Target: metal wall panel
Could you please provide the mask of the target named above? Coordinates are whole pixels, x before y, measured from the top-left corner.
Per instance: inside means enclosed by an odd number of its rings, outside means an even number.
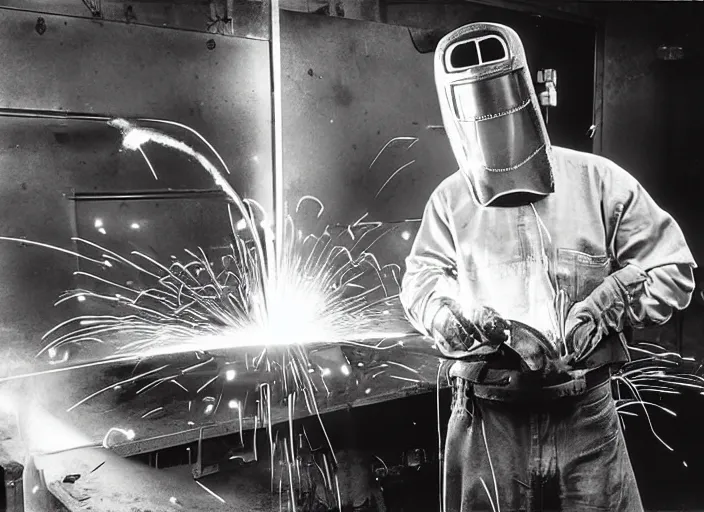
[[[0,9],[0,50],[3,72],[0,76],[0,108],[41,109],[105,114],[130,117],[156,117],[184,123],[199,131],[221,151],[225,160],[233,167],[232,183],[242,194],[268,202],[271,196],[271,171],[270,97],[268,42],[111,22],[103,22],[53,15],[43,15],[47,29],[42,36],[35,32],[37,14],[13,10]],[[51,123],[50,129],[69,132],[55,141],[65,151],[74,153],[77,166],[83,153],[114,151],[114,135],[92,133],[95,127],[65,121]],[[126,170],[113,168],[106,172],[99,169],[85,180],[65,183],[78,190],[111,191],[164,185],[147,180],[144,184],[138,181],[141,174],[126,176]],[[168,172],[177,175],[172,186],[188,186],[193,165],[168,163]],[[46,152],[46,162],[44,172],[55,164]],[[211,50],[205,45],[210,38],[216,42],[215,48]],[[55,151],[42,147],[39,152]]]
[[[244,0],[234,0],[231,4],[233,10],[229,12],[230,24],[221,20],[227,17],[225,0],[217,2],[199,1],[182,1],[158,2],[150,1],[126,2],[122,0],[100,0],[98,4],[100,11],[98,19],[102,21],[114,21],[138,25],[146,25],[248,37],[268,39],[269,27],[268,2]],[[0,0],[0,8],[4,7],[44,14],[53,14],[91,19],[93,15],[86,2],[71,0]],[[213,13],[212,6],[218,4]]]
[[[289,210],[293,210],[299,197],[313,194],[326,205],[326,220],[332,223],[351,223],[368,212],[367,220],[394,221],[420,217],[428,197],[437,184],[457,168],[444,132],[437,128],[441,120],[433,78],[433,55],[417,53],[407,28],[379,24],[285,12],[282,18],[282,51],[285,195]],[[394,137],[412,137],[419,139],[409,150],[410,140],[401,140],[393,144],[370,166],[381,149]],[[411,161],[381,192],[377,194],[394,172]]]

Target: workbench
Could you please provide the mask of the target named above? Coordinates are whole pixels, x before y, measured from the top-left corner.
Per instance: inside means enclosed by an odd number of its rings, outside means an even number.
[[[194,481],[189,464],[160,470],[126,457],[177,447],[185,448],[196,441],[241,433],[249,437],[264,427],[259,406],[261,384],[277,377],[277,371],[258,372],[238,366],[236,378],[197,393],[193,391],[209,380],[221,370],[216,360],[178,380],[183,387],[167,383],[136,396],[133,388],[141,388],[161,372],[136,382],[130,390],[127,386],[107,391],[68,412],[71,407],[91,393],[151,368],[158,368],[166,364],[183,368],[207,359],[202,354],[157,357],[134,368],[134,363],[94,367],[47,375],[36,380],[32,413],[26,415],[24,429],[49,489],[69,510],[159,511],[166,510],[277,510],[278,496],[269,489],[269,476],[245,470],[212,475],[199,480],[223,498],[224,504],[215,498],[203,499],[208,494]],[[307,351],[311,362],[328,375],[317,372],[310,377],[316,388],[316,407],[324,426],[326,414],[430,392],[447,383],[440,371],[443,362],[427,339],[410,332],[405,338],[362,346],[345,345],[312,347]],[[269,382],[273,390],[269,415],[272,426],[316,415],[300,396],[289,410],[290,396],[285,396],[274,382]],[[237,361],[239,354],[214,354],[218,360]],[[110,428],[120,428],[106,438],[110,449],[101,446]],[[63,482],[67,475],[82,475],[74,482]],[[215,403],[214,412],[205,415],[203,408]],[[123,432],[134,431],[134,439],[127,439]],[[228,407],[235,400],[242,408]],[[260,454],[267,460],[270,454]]]

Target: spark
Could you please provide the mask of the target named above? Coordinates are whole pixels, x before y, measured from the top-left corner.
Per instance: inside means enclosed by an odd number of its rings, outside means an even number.
[[[146,162],[155,180],[158,180],[158,176],[148,157],[147,156],[142,147],[137,147],[137,149],[140,153]]]
[[[146,418],[163,410],[165,408],[163,407],[158,407],[142,415],[142,419]]]
[[[415,383],[419,383],[423,382],[421,380],[408,378],[394,375],[389,375],[389,377],[394,379],[399,380]]]
[[[392,181],[395,176],[408,167],[414,163],[415,163],[415,160],[411,160],[411,161],[403,165],[396,170],[386,181],[378,191],[375,196],[376,199],[381,193],[386,186]]]
[[[388,360],[386,364],[397,366],[415,374],[419,374],[419,371],[411,367],[397,362]]]
[[[383,146],[375,157],[370,164],[369,169],[371,169],[385,150],[394,143],[398,141],[411,141],[409,145],[405,149],[411,149],[409,148],[419,140],[415,137],[401,136],[399,137],[395,137],[390,140]]]
[[[225,505],[226,501],[207,487],[199,481],[195,480],[195,483],[198,485],[209,494],[219,501]]]
[[[300,198],[297,204],[295,211],[298,212],[302,204],[307,200],[316,202],[319,207],[319,210],[317,214],[317,218],[320,218],[322,215],[324,210],[324,206],[322,202],[317,198],[309,195],[305,195]]]

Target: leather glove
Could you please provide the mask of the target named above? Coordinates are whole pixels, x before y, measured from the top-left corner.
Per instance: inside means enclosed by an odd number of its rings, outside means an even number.
[[[566,334],[565,340],[568,356],[574,364],[589,356],[594,350],[602,339],[610,332],[622,332],[628,309],[637,296],[642,292],[644,284],[647,280],[647,275],[637,267],[628,265],[622,269],[610,275],[585,299],[574,304],[567,315],[565,330]]]
[[[445,357],[454,359],[466,357],[472,355],[482,355],[494,352],[500,345],[508,339],[506,331],[509,327],[508,322],[499,316],[495,310],[485,307],[479,309],[473,312],[470,319],[463,313],[459,304],[451,300],[444,300],[433,321],[432,332],[435,341],[438,348]]]

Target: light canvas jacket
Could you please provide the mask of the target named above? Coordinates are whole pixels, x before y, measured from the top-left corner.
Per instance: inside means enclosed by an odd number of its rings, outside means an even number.
[[[646,272],[648,280],[637,296],[630,297],[626,321],[633,327],[665,323],[675,310],[685,308],[690,302],[694,287],[693,270],[696,265],[681,230],[673,218],[658,206],[634,177],[607,158],[553,146],[555,161],[555,193],[531,205],[512,207],[481,207],[465,174],[458,171],[443,181],[431,195],[409,256],[402,284],[401,301],[412,324],[422,333],[428,335],[441,298],[453,298],[468,310],[477,305],[493,307],[506,319],[521,321],[541,331],[552,342],[559,332],[554,299],[557,290],[563,289],[572,303],[582,300],[611,273],[630,264]]]

